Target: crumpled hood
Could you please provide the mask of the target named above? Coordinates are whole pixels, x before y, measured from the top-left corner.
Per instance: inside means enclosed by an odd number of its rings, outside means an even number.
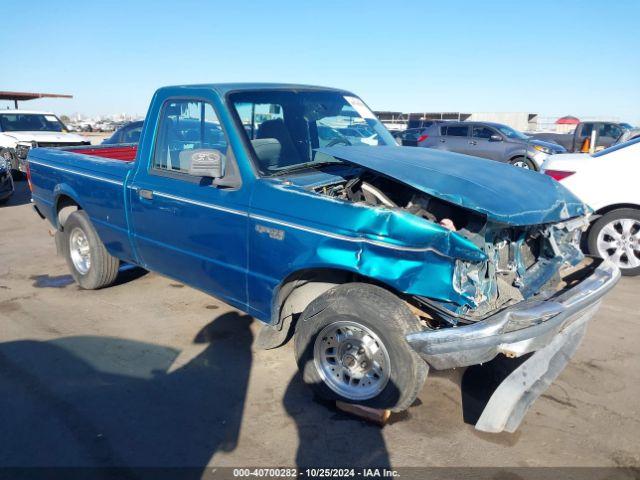
[[[12,138],[19,142],[31,142],[35,140],[36,142],[69,143],[76,143],[86,141],[84,137],[76,134],[63,132],[35,131],[12,131],[10,132],[4,132],[1,134]]]
[[[567,189],[550,177],[539,173],[486,159],[425,148],[385,146],[377,147],[335,146],[317,149],[322,153],[362,166],[398,180],[432,196],[484,214],[492,221],[513,225],[533,225],[557,222],[588,213],[590,209]]]

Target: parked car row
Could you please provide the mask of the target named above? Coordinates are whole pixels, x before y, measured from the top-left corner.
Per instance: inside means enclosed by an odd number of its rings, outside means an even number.
[[[418,147],[424,147],[453,152],[485,158],[532,170],[538,170],[548,156],[567,152],[564,148],[557,144],[534,139],[506,125],[489,122],[483,122],[433,121],[431,125],[424,129],[415,140]]]
[[[122,121],[107,120],[97,121],[83,120],[77,121],[69,122],[67,124],[69,131],[80,132],[113,132],[130,122]]]
[[[423,120],[420,127],[395,132],[394,136],[400,145],[426,147],[478,156],[508,163],[521,167],[538,170],[548,156],[560,153],[596,151],[640,136],[640,129],[635,129],[629,124],[613,122],[583,122],[578,124],[572,133],[538,133],[524,134],[506,125],[488,122],[432,120]],[[595,139],[594,145],[590,144]]]

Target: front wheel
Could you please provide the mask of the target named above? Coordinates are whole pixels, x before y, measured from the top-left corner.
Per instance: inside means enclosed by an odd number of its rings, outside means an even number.
[[[510,164],[516,167],[527,169],[535,171],[536,169],[535,165],[530,159],[523,157],[518,157],[510,161]]]
[[[588,245],[589,253],[610,261],[619,267],[623,275],[631,276],[640,275],[640,210],[625,208],[611,211],[599,218],[590,228],[588,236]]]
[[[82,288],[91,290],[105,287],[111,285],[117,277],[119,265],[119,260],[109,254],[94,229],[85,211],[79,210],[70,214],[64,225],[63,252],[72,275],[75,280]]]
[[[296,326],[295,341],[295,356],[304,381],[317,395],[328,400],[341,400],[345,402],[401,412],[411,405],[422,387],[428,372],[428,366],[411,348],[405,339],[405,335],[423,330],[420,322],[399,298],[386,290],[369,284],[353,283],[335,287],[316,299],[305,309]]]

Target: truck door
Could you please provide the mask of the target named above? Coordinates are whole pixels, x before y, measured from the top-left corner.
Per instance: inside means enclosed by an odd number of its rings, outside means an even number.
[[[204,100],[166,99],[160,109],[153,147],[146,159],[140,155],[138,169],[129,187],[132,233],[137,253],[144,266],[217,296],[234,305],[239,306],[246,303],[247,229],[249,196],[242,186],[234,188],[215,186],[211,178],[190,173],[191,159],[195,152],[208,152],[225,159],[227,172],[237,167],[228,147],[227,138],[212,104]]]

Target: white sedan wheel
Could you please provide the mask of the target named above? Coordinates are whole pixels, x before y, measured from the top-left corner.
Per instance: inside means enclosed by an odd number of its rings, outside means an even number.
[[[597,238],[597,247],[598,253],[602,258],[607,259],[622,269],[627,269],[640,267],[640,221],[629,218],[620,218],[612,221],[606,224],[599,232]]]

